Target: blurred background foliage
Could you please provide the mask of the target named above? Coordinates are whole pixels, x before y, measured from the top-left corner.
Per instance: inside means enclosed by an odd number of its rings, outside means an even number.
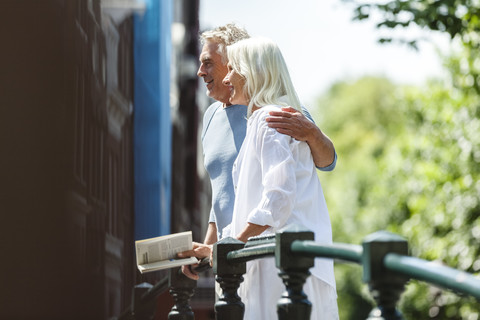
[[[334,173],[320,175],[332,220],[334,241],[358,244],[370,233],[383,229],[399,234],[408,239],[412,256],[435,261],[476,275],[480,274],[480,45],[479,1],[437,1],[392,1],[381,4],[357,3],[355,11],[357,20],[368,19],[374,10],[385,18],[377,26],[381,28],[398,28],[413,24],[437,32],[446,32],[452,37],[452,52],[444,57],[447,79],[433,80],[421,87],[401,86],[379,77],[366,77],[349,82],[340,82],[332,86],[326,94],[319,98],[315,117],[323,131],[333,139],[339,158]],[[480,304],[473,298],[465,297],[416,281],[410,281],[399,306],[406,319],[480,319]],[[365,286],[361,281],[361,270],[357,265],[335,264],[341,319],[365,319],[372,307],[372,301]],[[416,45],[416,39],[409,39],[407,43]]]

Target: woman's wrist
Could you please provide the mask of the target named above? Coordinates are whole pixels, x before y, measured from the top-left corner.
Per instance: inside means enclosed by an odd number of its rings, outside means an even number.
[[[248,241],[248,238],[259,235],[269,228],[271,226],[265,225],[259,225],[251,223],[247,223],[247,225],[235,238],[245,243]]]

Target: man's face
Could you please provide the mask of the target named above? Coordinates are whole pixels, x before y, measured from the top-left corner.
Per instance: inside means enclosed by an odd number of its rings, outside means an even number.
[[[223,65],[221,55],[217,52],[218,46],[215,42],[206,42],[203,47],[200,56],[200,66],[198,70],[197,75],[203,79],[206,85],[208,96],[216,100],[229,105],[230,89],[222,83],[222,82],[228,71],[226,64]]]

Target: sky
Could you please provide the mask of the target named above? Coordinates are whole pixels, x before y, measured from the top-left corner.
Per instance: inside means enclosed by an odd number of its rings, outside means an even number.
[[[376,42],[381,34],[372,21],[366,22],[352,22],[353,8],[341,0],[244,0],[240,1],[224,0],[200,0],[200,30],[207,30],[233,21],[247,29],[251,36],[262,36],[270,38],[278,44],[287,63],[295,87],[302,103],[308,106],[314,104],[316,98],[327,91],[331,85],[340,80],[354,80],[365,75],[384,76],[399,84],[409,84],[420,85],[430,78],[444,75],[437,49],[446,50],[448,43],[446,36],[428,34],[417,29],[401,30],[397,34],[408,36],[428,36],[433,42],[421,42],[419,51],[415,51],[403,45],[381,45]]]

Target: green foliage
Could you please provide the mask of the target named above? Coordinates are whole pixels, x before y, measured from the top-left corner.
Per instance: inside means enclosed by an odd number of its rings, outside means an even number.
[[[366,77],[353,83],[339,83],[333,86],[327,95],[320,100],[319,105],[324,106],[321,110],[321,116],[322,129],[332,136],[339,159],[334,175],[321,175],[327,193],[329,197],[329,209],[342,212],[335,217],[339,223],[337,229],[333,231],[336,235],[336,241],[352,240],[351,235],[358,235],[354,242],[358,243],[370,232],[376,231],[375,227],[363,225],[359,228],[361,221],[357,213],[366,204],[368,192],[378,178],[378,167],[376,163],[383,154],[396,132],[400,132],[402,123],[402,114],[395,104],[396,87],[386,79]],[[337,192],[330,193],[331,189]]]
[[[469,92],[470,95],[480,95],[480,48],[473,48],[469,46],[464,46],[463,50],[452,55],[448,62],[448,66],[451,71],[452,79],[454,86],[461,89],[465,92]]]
[[[447,33],[461,45],[461,49],[447,58],[445,66],[450,75],[449,83],[432,83],[420,88],[396,86],[386,79],[368,77],[352,82],[336,83],[320,101],[317,119],[320,126],[333,140],[339,157],[335,171],[330,175],[320,174],[331,216],[335,242],[359,243],[368,234],[383,228],[408,238],[411,255],[479,275],[480,269],[480,2],[475,0],[392,0],[379,2],[356,1],[355,20],[370,19],[373,14],[381,13],[377,28],[392,29],[416,25],[423,29]],[[399,306],[406,319],[446,319],[479,320],[480,306],[474,298],[461,296],[412,279],[407,286]],[[336,272],[341,318],[348,320],[364,319],[372,305],[372,301],[356,269],[349,265],[336,265]],[[379,40],[384,43],[401,40],[415,47],[418,39],[394,39],[386,37]]]
[[[355,265],[341,264],[335,266],[335,273],[336,279],[342,279],[342,281],[337,281],[337,291],[339,295],[338,303],[339,311],[339,319],[360,320],[364,320],[368,318],[368,315],[374,306],[374,302],[370,297],[367,289],[360,280],[362,276],[362,271],[360,267]]]
[[[441,32],[448,33],[452,39],[458,37],[463,41],[477,47],[480,45],[478,34],[480,30],[480,2],[477,0],[393,0],[385,2],[355,1],[346,1],[355,3],[355,14],[354,19],[359,20],[369,19],[374,12],[379,12],[383,17],[381,21],[377,24],[377,28],[388,28],[393,29],[399,27],[407,27],[412,25],[416,25],[422,28]],[[391,41],[391,38],[383,38],[382,41]],[[416,40],[412,40],[411,45],[416,46]]]
[[[381,227],[369,224],[359,212],[365,211],[371,190],[380,176],[377,163],[396,134],[401,132],[403,123],[402,114],[396,105],[397,88],[386,79],[367,77],[352,83],[344,82],[336,84],[319,102],[321,114],[318,115],[320,126],[333,140],[339,157],[335,171],[330,174],[320,174],[332,221],[334,241],[359,244],[366,235],[386,227],[385,215],[377,221],[385,220]],[[341,319],[350,320],[365,319],[372,308],[373,303],[362,281],[361,268],[338,264],[335,270],[339,297],[338,301]]]
[[[319,102],[322,112],[318,116],[321,128],[333,139],[339,157],[337,167],[331,175],[320,174],[332,219],[335,242],[359,243],[368,234],[384,228],[408,238],[412,255],[429,260],[433,260],[475,274],[480,270],[480,99],[469,86],[458,80],[466,75],[460,72],[463,56],[449,59],[449,67],[455,87],[434,82],[423,88],[408,88],[395,86],[386,79],[364,78],[352,83],[337,83]],[[480,312],[480,306],[472,299],[460,296],[412,280],[402,298],[401,309],[407,319],[475,319]],[[359,319],[358,306],[363,310],[371,303],[364,291],[361,279],[352,278],[351,266],[336,266],[336,273],[339,295],[339,305],[353,308],[342,311],[342,319]]]
[[[360,0],[343,0],[346,2],[354,3],[354,20],[360,20],[371,19],[375,12],[380,14],[380,21],[376,26],[380,29],[400,29],[415,25],[425,30],[444,33],[448,34],[451,39],[459,40],[465,49],[464,53],[469,55],[463,62],[471,63],[471,66],[462,66],[462,69],[469,69],[469,76],[465,78],[469,87],[475,89],[476,93],[480,95],[480,61],[477,53],[480,49],[480,1],[476,0],[392,0],[384,2]],[[417,43],[419,39],[408,39],[388,37],[382,37],[378,39],[380,43],[390,43],[394,41],[405,43],[417,50]]]
[[[378,214],[389,214],[388,228],[406,237],[409,241],[412,254],[428,260],[436,260],[459,269],[473,273],[480,271],[480,253],[478,229],[480,225],[480,120],[477,115],[480,102],[477,96],[460,89],[446,89],[438,85],[422,90],[407,90],[398,105],[405,115],[410,115],[405,124],[405,130],[401,137],[394,140],[379,163],[383,174],[369,200],[367,208]],[[480,307],[454,295],[437,291],[428,294],[424,300],[428,306],[429,314],[437,319],[467,319],[474,314],[480,312]],[[415,291],[410,298],[406,294],[404,306],[415,303]],[[416,319],[419,315],[415,311],[409,318]],[[385,198],[389,198],[389,208],[385,208]]]

